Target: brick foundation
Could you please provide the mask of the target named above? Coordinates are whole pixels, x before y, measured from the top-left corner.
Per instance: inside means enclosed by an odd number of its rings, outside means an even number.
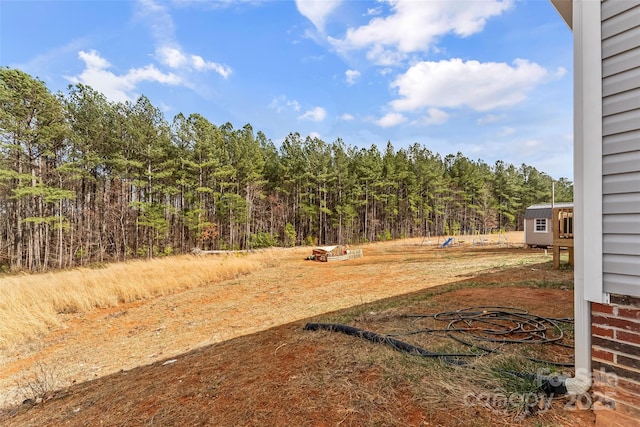
[[[616,295],[611,295],[610,304],[591,303],[592,315],[592,347],[591,351],[594,380],[592,392],[593,406],[596,416],[596,427],[640,427],[640,298]]]

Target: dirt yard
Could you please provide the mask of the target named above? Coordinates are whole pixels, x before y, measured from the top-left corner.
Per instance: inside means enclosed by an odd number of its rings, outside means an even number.
[[[364,245],[364,258],[337,263],[306,262],[300,252],[291,252],[261,271],[231,280],[154,299],[66,317],[64,327],[23,348],[0,356],[0,424],[14,426],[103,425],[329,426],[336,425],[594,425],[591,411],[572,411],[565,400],[553,401],[553,406],[525,419],[468,402],[468,393],[447,384],[456,384],[455,378],[423,377],[423,369],[446,371],[454,368],[421,361],[383,346],[339,334],[303,331],[306,321],[342,320],[369,328],[397,327],[395,323],[386,325],[382,320],[402,314],[460,309],[471,306],[510,306],[552,317],[572,317],[571,270],[550,270],[551,253],[519,247],[522,232],[509,236],[509,247],[492,242],[485,246],[472,247],[468,241],[461,246],[443,249],[419,239]],[[571,357],[571,351],[559,350],[559,358]]]

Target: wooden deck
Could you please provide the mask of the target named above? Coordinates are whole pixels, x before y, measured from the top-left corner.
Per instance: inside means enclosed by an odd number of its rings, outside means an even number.
[[[569,259],[569,265],[574,267],[573,214],[573,208],[554,208],[552,220],[553,226],[553,257],[554,269],[560,269],[560,254],[562,249],[566,249],[568,251]]]

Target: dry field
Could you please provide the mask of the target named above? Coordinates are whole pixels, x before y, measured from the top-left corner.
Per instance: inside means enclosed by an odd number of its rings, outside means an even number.
[[[388,334],[411,330],[416,324],[412,316],[476,306],[510,306],[554,318],[572,317],[571,271],[550,269],[550,256],[541,251],[514,247],[522,233],[509,236],[511,247],[493,245],[440,248],[418,239],[363,245],[364,258],[337,263],[317,263],[303,260],[308,249],[240,257],[253,267],[237,271],[229,278],[213,273],[230,259],[209,255],[196,267],[213,275],[190,285],[181,284],[127,299],[121,295],[102,304],[79,305],[55,314],[37,338],[17,340],[0,348],[0,409],[0,424],[12,426],[105,425],[327,426],[336,425],[523,425],[532,426],[593,425],[591,411],[572,411],[566,398],[528,404],[528,415],[486,397],[487,386],[496,396],[524,394],[519,384],[492,375],[498,365],[507,370],[538,369],[520,356],[504,352],[473,358],[473,363],[456,365],[442,359],[411,356],[382,345],[337,333],[304,331],[307,321],[343,323]],[[523,352],[546,359],[568,360],[571,356],[571,349],[546,345],[527,349]],[[441,352],[464,351],[439,336],[420,340],[411,336],[401,336],[414,344]],[[156,264],[157,282],[177,281],[189,271],[163,270]],[[95,286],[108,285],[108,276]],[[496,395],[496,384],[503,388]]]
[[[270,250],[255,253],[251,256],[225,256],[214,258],[195,256],[183,256],[142,260],[41,274],[8,276],[0,278],[0,317],[3,321],[0,325],[0,349],[8,349],[37,338],[53,329],[65,326],[65,318],[59,314],[86,313],[96,308],[116,307],[120,304],[144,300],[238,277],[261,268],[280,255],[283,250]]]

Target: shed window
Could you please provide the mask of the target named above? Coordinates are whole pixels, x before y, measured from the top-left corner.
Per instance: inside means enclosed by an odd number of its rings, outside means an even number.
[[[541,233],[546,233],[547,231],[547,219],[545,218],[536,218],[535,221],[535,225],[534,232]]]

